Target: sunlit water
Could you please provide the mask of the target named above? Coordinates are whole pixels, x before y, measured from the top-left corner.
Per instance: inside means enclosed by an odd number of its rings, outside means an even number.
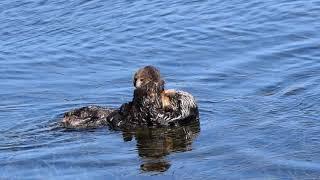
[[[0,179],[27,179],[92,179],[96,178],[111,179],[138,179],[150,177],[157,179],[230,179],[247,178],[320,179],[320,43],[320,2],[316,0],[278,0],[260,1],[256,0],[206,1],[123,0],[109,1],[95,0],[71,1],[59,0],[25,1],[1,0],[0,6]],[[65,130],[56,126],[62,113],[74,108],[92,104],[118,107],[132,98],[132,75],[140,67],[149,64],[157,66],[165,77],[167,87],[188,91],[196,97],[200,108],[200,127],[196,125],[174,129],[142,130],[132,134],[113,131],[106,128],[78,131]]]

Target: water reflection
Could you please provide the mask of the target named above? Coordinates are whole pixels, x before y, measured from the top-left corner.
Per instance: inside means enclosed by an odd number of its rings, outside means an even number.
[[[171,165],[170,161],[166,160],[166,156],[173,152],[183,152],[192,150],[192,144],[193,140],[197,137],[200,131],[200,125],[198,121],[189,125],[178,127],[151,129],[143,128],[145,129],[140,129],[134,132],[123,132],[123,137],[124,141],[131,141],[134,137],[137,142],[137,147],[138,153],[141,158],[142,162],[139,168],[143,171],[154,172],[163,172],[169,169]]]

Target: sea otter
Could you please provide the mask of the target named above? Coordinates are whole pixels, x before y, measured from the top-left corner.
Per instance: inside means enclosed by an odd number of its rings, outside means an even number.
[[[199,117],[198,108],[195,100],[191,94],[182,91],[168,90],[164,90],[165,81],[161,78],[160,71],[156,68],[152,66],[147,66],[140,69],[134,74],[133,83],[135,87],[132,101],[128,103],[124,103],[119,109],[113,109],[96,106],[90,106],[81,108],[65,113],[62,122],[62,126],[70,128],[96,127],[108,125],[110,128],[118,130],[129,130],[141,127],[149,127],[174,126],[187,123],[191,121],[198,121]]]

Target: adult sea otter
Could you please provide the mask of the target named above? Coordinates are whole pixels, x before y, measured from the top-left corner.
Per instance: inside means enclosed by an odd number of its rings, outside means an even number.
[[[151,127],[176,126],[196,121],[199,121],[198,107],[194,98],[192,95],[186,92],[173,90],[165,90],[164,87],[165,83],[160,74],[160,71],[156,68],[152,66],[147,66],[138,70],[134,75],[133,82],[135,88],[132,101],[127,103],[122,104],[120,108],[114,109],[97,106],[89,106],[76,109],[65,113],[61,124],[65,127],[70,128],[92,128],[104,126],[108,126],[113,129],[118,130],[130,130],[142,127]]]

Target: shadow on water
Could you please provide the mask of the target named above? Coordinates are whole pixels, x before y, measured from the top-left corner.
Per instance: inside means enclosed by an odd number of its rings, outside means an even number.
[[[192,143],[199,134],[200,130],[200,122],[194,122],[194,123],[180,127],[175,127],[154,129],[148,128],[139,129],[133,132],[123,132],[123,141],[131,141],[135,138],[138,153],[142,160],[140,168],[143,172],[162,172],[166,171],[170,168],[171,164],[166,158],[170,153],[177,152],[183,152],[192,150]]]

